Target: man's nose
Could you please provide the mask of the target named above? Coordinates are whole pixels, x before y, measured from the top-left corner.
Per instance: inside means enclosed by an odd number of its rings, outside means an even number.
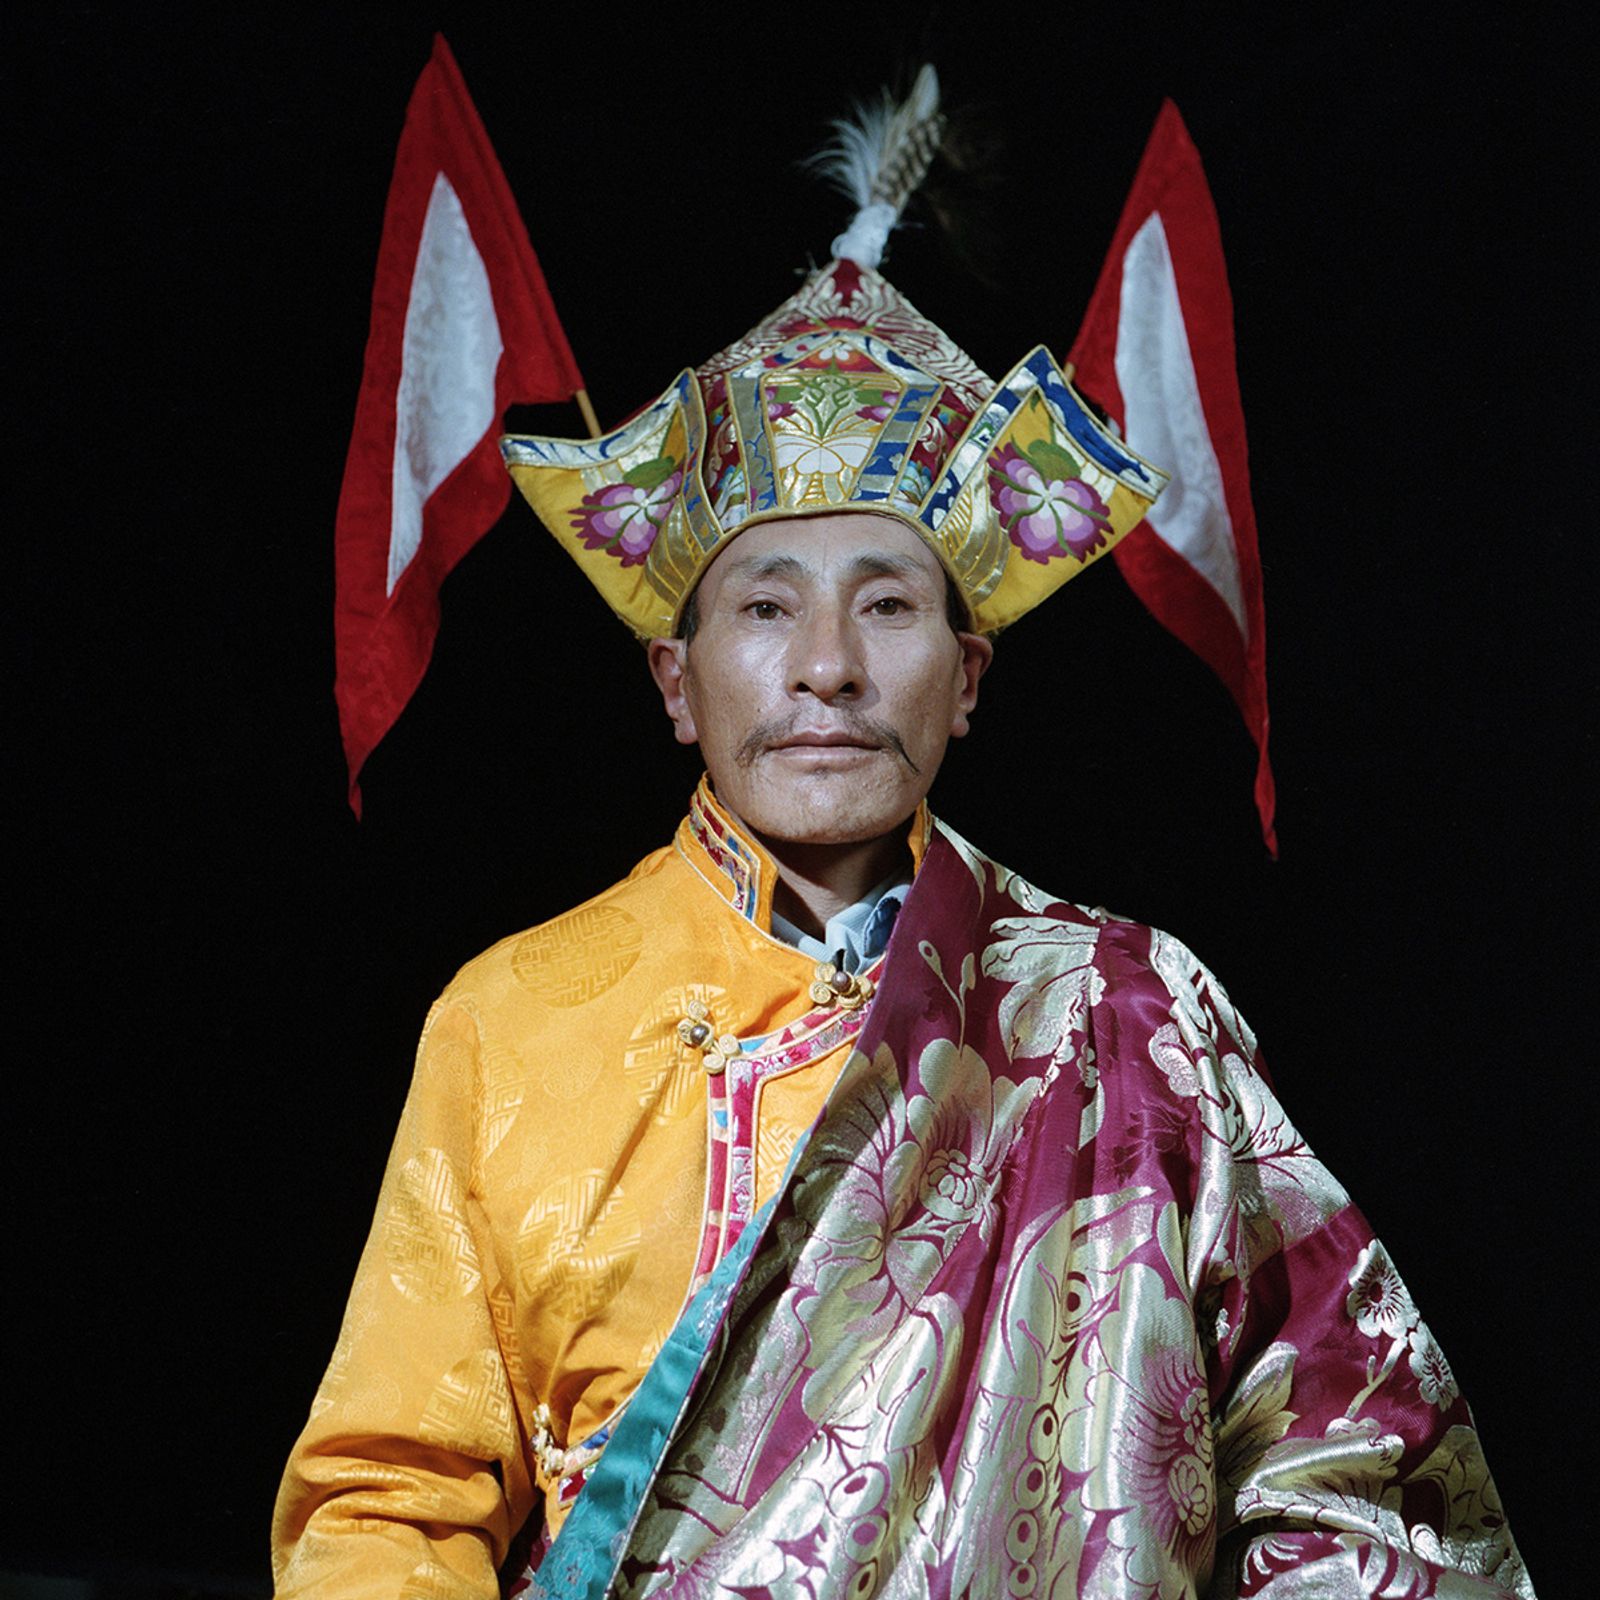
[[[789,676],[791,693],[808,693],[823,701],[858,697],[864,688],[865,670],[861,655],[859,631],[849,616],[832,608],[819,608],[804,618],[792,641]]]

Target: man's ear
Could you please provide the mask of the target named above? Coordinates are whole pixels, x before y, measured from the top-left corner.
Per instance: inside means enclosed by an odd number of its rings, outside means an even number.
[[[687,745],[697,744],[698,734],[685,689],[687,640],[679,638],[657,638],[650,641],[647,647],[649,670],[661,693],[666,712],[673,723],[677,742]]]
[[[993,644],[988,638],[978,634],[958,632],[956,638],[961,650],[961,687],[957,697],[955,713],[951,728],[951,737],[962,737],[970,730],[970,715],[977,703],[979,681],[993,660]]]

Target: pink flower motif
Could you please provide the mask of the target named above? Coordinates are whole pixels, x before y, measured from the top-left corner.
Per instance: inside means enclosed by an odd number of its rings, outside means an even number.
[[[789,402],[773,401],[768,404],[767,413],[770,420],[776,421],[794,414],[796,407]]]
[[[1026,558],[1043,564],[1068,552],[1082,561],[1104,544],[1109,530],[1108,506],[1092,486],[1072,474],[1078,466],[1065,451],[1053,446],[1034,446],[1034,460],[1008,445],[989,472],[991,493],[1009,537]]]
[[[856,415],[864,419],[878,423],[886,422],[891,414],[891,407],[885,404],[873,404],[858,408]]]
[[[606,486],[585,496],[571,522],[587,549],[600,549],[618,559],[624,567],[643,564],[668,514],[682,479],[682,472],[670,470],[663,476],[646,469],[656,464],[648,463],[645,468],[635,469],[623,482]],[[655,481],[630,481],[636,478]]]

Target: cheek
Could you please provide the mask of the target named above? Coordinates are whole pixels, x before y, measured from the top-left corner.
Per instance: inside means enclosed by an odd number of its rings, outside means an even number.
[[[731,749],[741,744],[759,719],[759,707],[762,701],[754,667],[745,668],[734,662],[722,664],[722,670],[696,680],[691,702],[702,745],[716,751]]]
[[[958,714],[960,692],[964,684],[959,671],[953,671],[944,659],[927,664],[925,670],[904,686],[902,703],[909,734],[913,729],[925,748],[942,743],[949,737]]]

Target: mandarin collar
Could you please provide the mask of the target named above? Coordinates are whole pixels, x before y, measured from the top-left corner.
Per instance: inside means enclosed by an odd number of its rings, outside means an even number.
[[[691,866],[736,913],[765,933],[771,934],[772,899],[780,876],[777,862],[717,800],[707,776],[702,776],[674,842]],[[911,820],[907,842],[911,852],[913,876],[921,867],[933,821],[925,803],[920,803]]]

